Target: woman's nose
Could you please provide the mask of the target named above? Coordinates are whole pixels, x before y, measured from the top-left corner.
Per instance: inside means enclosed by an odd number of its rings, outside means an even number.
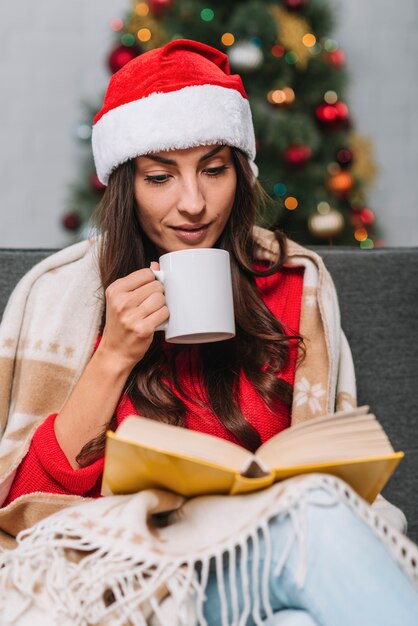
[[[177,205],[177,209],[181,212],[188,213],[194,215],[200,214],[205,208],[205,199],[201,189],[197,181],[193,180],[185,181],[181,188]]]

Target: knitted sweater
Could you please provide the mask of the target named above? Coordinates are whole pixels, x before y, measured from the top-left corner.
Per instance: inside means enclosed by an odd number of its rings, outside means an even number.
[[[73,495],[99,496],[104,459],[100,459],[85,468],[73,470],[59,445],[54,433],[54,421],[57,414],[52,414],[37,428],[28,452],[20,464],[4,506],[20,496],[37,491]],[[274,275],[266,277],[256,277],[256,284],[264,302],[269,309],[282,323],[288,335],[298,333],[303,285],[303,267],[286,267]],[[275,412],[270,411],[243,373],[239,385],[239,398],[241,410],[246,418],[258,432],[262,443],[290,425],[290,409],[279,402]],[[210,410],[202,408],[199,404],[182,398],[187,408],[185,421],[188,428],[237,442],[231,433],[227,430]],[[128,396],[122,396],[116,411],[118,425],[129,415],[139,414]],[[278,376],[293,385],[295,373],[296,357],[296,350],[291,347],[288,362]],[[182,381],[186,388],[194,389],[193,375],[183,372]]]

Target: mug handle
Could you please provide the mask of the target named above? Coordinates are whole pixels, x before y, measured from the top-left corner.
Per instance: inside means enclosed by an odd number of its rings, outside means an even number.
[[[164,275],[162,271],[160,270],[155,270],[151,269],[156,279],[164,285]],[[166,331],[167,329],[168,323],[168,319],[167,321],[158,326],[155,330],[158,331]]]

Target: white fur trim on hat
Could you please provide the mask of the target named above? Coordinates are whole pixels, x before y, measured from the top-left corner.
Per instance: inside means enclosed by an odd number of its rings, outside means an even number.
[[[215,85],[199,85],[186,87],[176,91],[164,93],[155,93],[141,99],[120,106],[107,112],[93,127],[92,138],[93,153],[98,177],[103,184],[107,184],[111,171],[122,163],[137,156],[159,151],[165,151],[218,143],[240,148],[246,153],[251,164],[255,157],[255,138],[249,102],[236,90]]]

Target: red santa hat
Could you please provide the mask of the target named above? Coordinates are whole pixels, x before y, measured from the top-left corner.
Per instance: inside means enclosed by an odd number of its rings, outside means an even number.
[[[231,75],[228,58],[225,54],[210,46],[191,40],[175,40],[160,48],[146,52],[129,62],[111,77],[102,108],[95,116],[92,135],[92,145],[97,174],[101,182],[106,185],[110,174],[118,165],[134,157],[154,152],[192,147],[200,145],[223,144],[239,148],[247,155],[255,175],[258,171],[254,163],[255,153],[255,138],[249,103],[240,75]]]

